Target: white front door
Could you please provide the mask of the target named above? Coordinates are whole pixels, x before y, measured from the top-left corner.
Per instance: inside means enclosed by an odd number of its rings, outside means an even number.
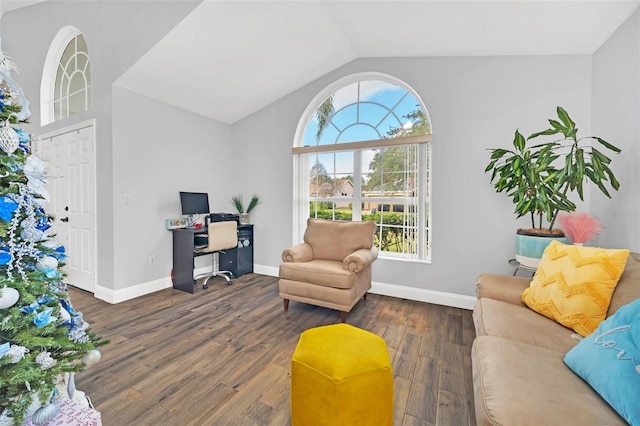
[[[50,135],[43,136],[35,143],[34,150],[40,159],[48,162],[48,189],[50,193],[50,202],[45,208],[46,212],[54,217],[52,232],[56,234],[56,240],[65,246],[67,256],[64,271],[67,275],[65,282],[74,286],[93,293],[96,285],[96,260],[95,179],[95,129],[92,121],[72,128],[62,129]]]

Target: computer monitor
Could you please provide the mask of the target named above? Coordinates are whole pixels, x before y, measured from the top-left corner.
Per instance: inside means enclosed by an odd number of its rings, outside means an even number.
[[[187,192],[180,192],[180,199],[181,205],[182,215],[186,215],[191,216],[198,214],[210,214],[209,202],[207,193]]]

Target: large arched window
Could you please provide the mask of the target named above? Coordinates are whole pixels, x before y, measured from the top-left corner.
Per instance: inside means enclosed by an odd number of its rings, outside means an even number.
[[[60,120],[89,109],[91,102],[91,77],[89,56],[86,42],[82,34],[75,27],[63,27],[56,36],[51,45],[46,59],[41,86],[41,124],[45,125]]]
[[[430,156],[431,125],[427,110],[415,91],[402,82],[390,76],[376,73],[351,76],[337,82],[317,96],[307,109],[300,122],[293,151],[296,174],[294,181],[294,211],[298,220],[294,234],[301,236],[308,217],[342,220],[374,220],[377,224],[375,242],[384,257],[424,260],[430,260]]]

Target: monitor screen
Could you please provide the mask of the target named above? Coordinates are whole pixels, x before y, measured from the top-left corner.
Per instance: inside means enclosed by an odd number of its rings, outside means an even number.
[[[209,206],[208,193],[184,192],[180,192],[180,199],[182,212],[182,216],[183,215],[208,214],[210,211]]]

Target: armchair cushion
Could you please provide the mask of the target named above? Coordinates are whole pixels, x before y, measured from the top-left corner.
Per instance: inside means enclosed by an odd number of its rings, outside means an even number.
[[[377,259],[378,253],[377,248],[373,247],[369,249],[360,249],[353,253],[349,255],[343,260],[343,264],[346,269],[354,273],[358,273]]]
[[[341,262],[348,256],[358,250],[364,248],[370,249],[373,245],[373,238],[376,227],[375,223],[370,221],[359,222],[343,221],[334,221],[311,218],[307,219],[307,227],[303,240],[313,248],[313,259],[333,260]]]
[[[282,262],[307,262],[313,259],[313,250],[311,246],[307,243],[303,243],[291,247],[284,250],[282,254]]]
[[[334,261],[317,259],[306,262],[286,262],[280,265],[279,273],[279,277],[287,280],[303,282],[322,286],[346,289],[352,288],[354,284],[354,274],[344,268],[342,263]]]

